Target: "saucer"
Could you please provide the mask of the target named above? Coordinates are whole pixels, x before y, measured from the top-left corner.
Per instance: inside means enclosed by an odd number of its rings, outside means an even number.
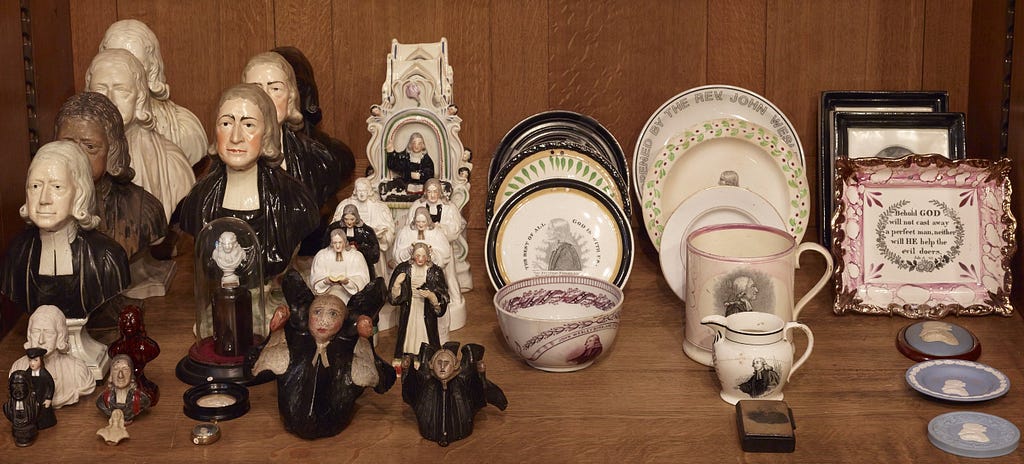
[[[1005,374],[987,365],[973,361],[941,359],[917,363],[906,371],[906,381],[913,388],[924,395],[937,399],[956,402],[979,402],[996,398],[1008,393],[1011,383]]]
[[[680,300],[685,300],[686,290],[686,269],[685,240],[692,231],[704,226],[729,223],[759,224],[784,230],[785,226],[782,218],[769,202],[755,193],[742,188],[729,186],[720,186],[706,189],[694,194],[675,209],[664,228],[659,258],[664,278]]]
[[[1020,438],[1020,431],[1014,424],[998,416],[972,411],[958,411],[941,414],[932,419],[928,425],[928,440],[939,449],[955,455],[976,458],[989,458],[1001,456],[1011,453],[1017,448]]]
[[[907,357],[915,361],[926,361],[934,359],[959,359],[971,361],[977,360],[981,354],[981,345],[976,336],[967,329],[956,324],[940,321],[923,321],[910,324],[904,327],[899,331],[896,342],[898,350]]]

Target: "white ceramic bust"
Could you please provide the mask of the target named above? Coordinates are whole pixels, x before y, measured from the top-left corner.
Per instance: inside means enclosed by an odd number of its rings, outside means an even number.
[[[156,131],[181,148],[189,163],[193,165],[205,157],[208,144],[206,134],[199,120],[192,112],[170,100],[170,88],[166,81],[163,62],[157,37],[144,22],[133,19],[125,19],[109,25],[98,50],[115,49],[124,49],[133,54],[144,67],[151,99],[150,103]]]
[[[25,348],[42,348],[47,350],[44,359],[44,364],[54,380],[55,389],[51,407],[57,408],[78,402],[80,397],[94,392],[96,379],[85,362],[68,354],[70,348],[67,321],[62,311],[54,305],[44,305],[36,309],[29,319]],[[24,355],[12,364],[10,372],[29,368],[29,359]]]
[[[161,201],[168,219],[179,201],[187,194],[196,180],[190,164],[180,148],[156,131],[156,123],[145,69],[135,56],[123,49],[108,49],[97,53],[85,75],[86,90],[97,92],[107,96],[117,107],[123,119],[131,157],[131,166],[135,171],[134,183],[141,186]]]
[[[221,285],[224,288],[237,287],[239,284],[239,278],[234,272],[241,264],[245,257],[245,251],[238,245],[236,233],[229,231],[225,231],[220,236],[215,244],[215,248],[211,255],[213,259],[222,272]]]

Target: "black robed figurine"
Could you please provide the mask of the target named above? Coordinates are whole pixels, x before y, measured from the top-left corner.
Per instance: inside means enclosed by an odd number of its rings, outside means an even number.
[[[279,412],[287,431],[305,439],[312,439],[337,435],[351,422],[355,411],[355,402],[366,387],[371,387],[378,393],[385,393],[396,381],[396,373],[392,367],[376,355],[368,338],[372,335],[372,319],[384,303],[384,284],[382,278],[377,278],[353,296],[346,305],[336,295],[326,294],[315,297],[296,270],[290,270],[283,278],[282,289],[290,308],[279,307],[271,322],[272,333],[265,344],[257,348],[250,356],[248,365],[255,376],[267,369],[277,375]]]
[[[419,366],[412,370],[412,356],[406,356],[403,361],[402,392],[403,400],[412,407],[416,415],[421,436],[443,446],[471,435],[475,413],[490,403],[503,411],[507,406],[507,400],[502,390],[487,379],[485,365],[483,361],[484,347],[477,344],[466,344],[459,355],[459,342],[448,342],[440,349],[427,343],[422,343],[418,358]]]
[[[9,399],[3,406],[4,415],[11,423],[13,436],[16,446],[23,447],[31,445],[35,440],[38,434],[37,420],[38,416],[38,407],[28,372],[24,370],[16,370],[9,376]]]
[[[26,371],[33,384],[33,389],[38,407],[38,429],[42,430],[56,425],[57,421],[52,404],[55,388],[54,378],[44,366],[44,357],[47,351],[43,348],[29,348],[25,350],[29,363],[29,367]]]

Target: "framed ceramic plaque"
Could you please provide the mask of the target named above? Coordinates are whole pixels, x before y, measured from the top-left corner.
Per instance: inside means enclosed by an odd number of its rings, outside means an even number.
[[[912,318],[939,318],[951,313],[957,315],[1012,314],[1010,260],[1016,248],[1015,233],[1016,222],[1010,210],[1010,162],[975,159],[952,161],[938,155],[914,155],[894,160],[878,158],[837,159],[837,211],[833,223],[833,252],[837,258],[835,273],[836,297],[834,310],[838,315],[850,311],[872,314],[899,315]]]
[[[819,209],[820,233],[823,245],[831,242],[829,223],[836,208],[833,199],[836,159],[845,157],[854,158],[873,157],[896,158],[911,154],[939,154],[951,159],[962,159],[965,155],[965,122],[963,113],[926,112],[928,99],[922,98],[905,101],[909,105],[909,111],[882,111],[890,107],[871,107],[862,109],[851,105],[836,108],[856,108],[857,111],[831,111],[829,124],[830,134],[826,139],[831,146],[823,147],[819,163],[819,187],[821,202]],[[934,102],[932,108],[944,107],[939,100]]]
[[[596,187],[581,181],[570,179],[547,179],[527,186],[517,192],[498,209],[487,230],[485,261],[490,279],[495,289],[500,289],[511,282],[534,276],[555,275],[584,275],[603,279],[621,287],[625,285],[631,269],[633,256],[633,239],[628,218],[614,201]]]
[[[823,203],[828,202],[828,207],[820,207],[819,226],[820,243],[826,247],[830,241],[830,228],[825,226],[829,223],[833,209],[831,198],[833,192],[832,179],[834,175],[835,143],[835,133],[833,115],[837,112],[948,112],[948,94],[944,91],[824,91],[821,96],[818,122],[819,140],[819,174],[820,184],[819,197]]]

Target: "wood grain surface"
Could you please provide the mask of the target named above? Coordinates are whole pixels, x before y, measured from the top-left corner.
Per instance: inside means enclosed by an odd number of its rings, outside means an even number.
[[[948,411],[973,410],[996,414],[1022,426],[1019,411],[1024,410],[1024,397],[1015,388],[1005,397],[978,404],[951,404],[927,399],[908,388],[903,374],[914,363],[897,352],[894,335],[911,320],[857,315],[836,316],[831,312],[831,293],[826,289],[803,310],[800,319],[814,331],[815,347],[806,364],[794,374],[784,393],[796,419],[796,451],[792,454],[754,454],[741,451],[732,407],[718,398],[719,386],[713,370],[688,359],[681,351],[683,308],[661,276],[656,255],[649,246],[639,246],[627,287],[620,332],[608,352],[593,365],[575,373],[546,373],[527,366],[505,345],[491,302],[494,292],[488,285],[479,253],[470,254],[477,288],[465,294],[469,311],[468,326],[451,334],[454,340],[484,344],[489,378],[503,388],[510,402],[505,412],[489,406],[477,414],[473,436],[444,448],[419,437],[412,410],[402,402],[399,386],[380,396],[368,389],[358,401],[353,423],[337,437],[306,441],[285,432],[277,413],[275,382],[250,388],[252,410],[241,418],[221,423],[223,439],[204,448],[190,443],[190,430],[197,422],[183,415],[181,394],[189,387],[176,379],[173,369],[193,341],[192,265],[188,253],[178,257],[178,272],[166,297],[148,299],[144,308],[149,335],[160,343],[162,354],[145,368],[147,376],[161,387],[161,402],[129,427],[130,439],[113,448],[94,436],[107,420],[93,405],[98,392],[57,411],[59,425],[41,432],[36,446],[16,450],[7,426],[0,426],[0,454],[5,462],[65,462],[72,455],[77,462],[318,462],[708,462],[958,462],[956,458],[933,447],[926,438],[926,424],[935,416]],[[1006,373],[1013,385],[1024,385],[1024,354],[1017,341],[1023,328],[1020,316],[956,319],[982,340],[982,361]],[[0,342],[0,366],[6,367],[22,353],[26,321],[23,317],[13,332]],[[804,293],[823,271],[822,260],[817,257],[806,258],[797,274],[796,293]],[[394,344],[394,329],[382,332],[377,350],[387,356]],[[470,244],[482,244],[484,231],[475,227],[469,234]],[[1020,450],[1002,461],[1022,462]],[[801,351],[806,342],[801,334],[796,339]]]

